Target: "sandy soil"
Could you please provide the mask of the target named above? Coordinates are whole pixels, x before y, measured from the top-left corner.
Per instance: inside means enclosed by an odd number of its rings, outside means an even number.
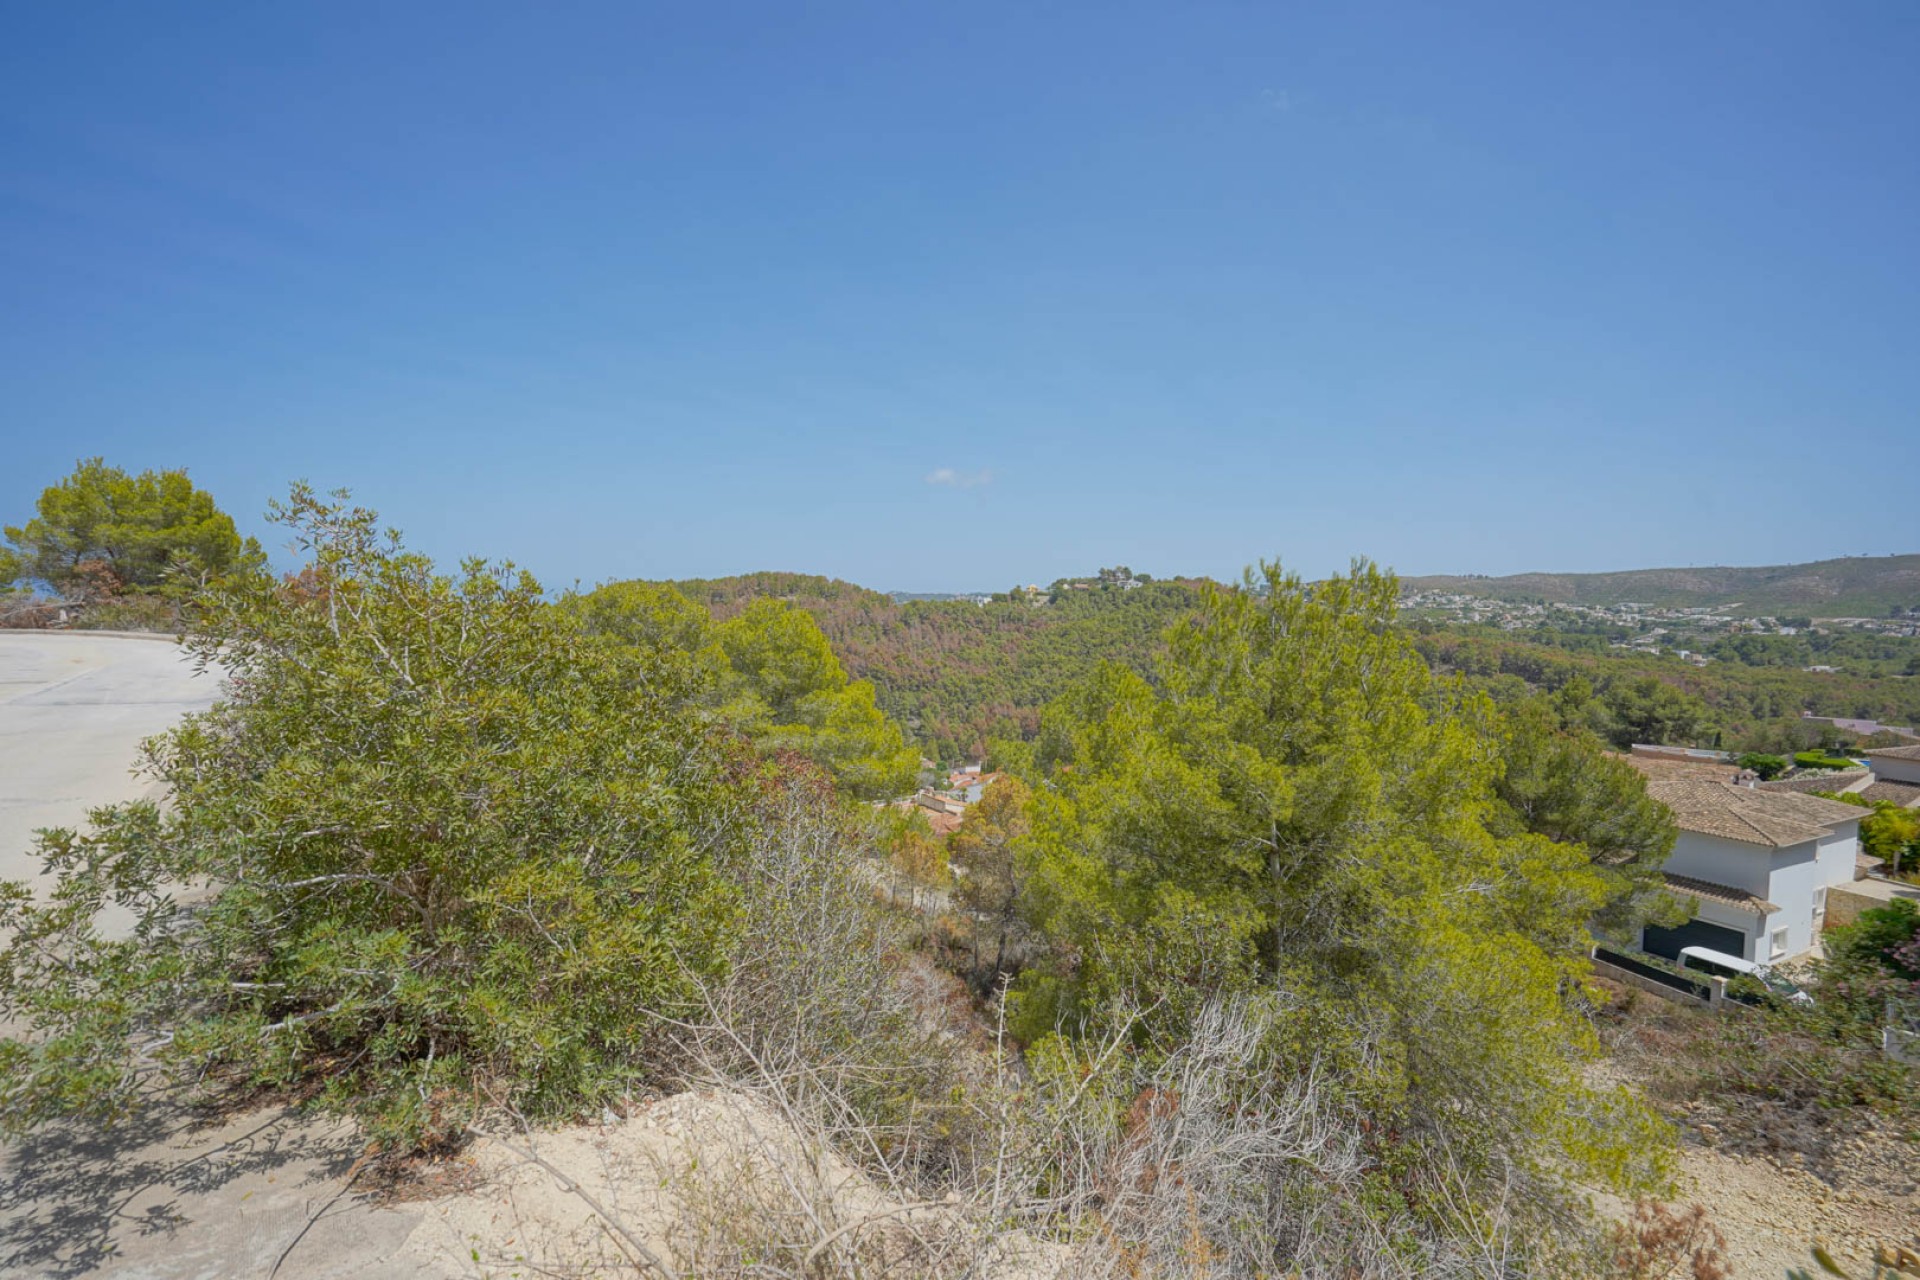
[[[638,1106],[629,1118],[476,1140],[462,1155],[423,1170],[419,1181],[383,1195],[359,1175],[364,1142],[351,1124],[272,1107],[201,1124],[191,1112],[161,1105],[113,1132],[60,1126],[0,1152],[0,1280],[215,1280],[239,1275],[294,1280],[494,1280],[535,1275],[580,1279],[636,1275],[635,1260],[651,1253],[682,1276],[744,1275],[755,1258],[797,1267],[817,1247],[817,1273],[911,1274],[932,1253],[969,1258],[981,1280],[1052,1280],[1066,1254],[1012,1234],[990,1239],[964,1221],[957,1206],[894,1196],[820,1145],[803,1139],[778,1113],[740,1094],[685,1093]]]
[[[436,1274],[449,1267],[472,1280],[530,1273],[565,1276],[633,1274],[635,1258],[651,1254],[684,1275],[749,1274],[752,1260],[776,1260],[798,1271],[811,1252],[828,1273],[910,1274],[926,1257],[969,1251],[983,1280],[1044,1280],[1059,1271],[1064,1253],[1011,1235],[984,1244],[949,1203],[923,1203],[892,1194],[815,1142],[804,1140],[776,1110],[737,1093],[683,1093],[639,1107],[629,1119],[480,1141],[469,1153],[478,1185],[471,1191],[423,1205],[423,1222],[406,1241],[401,1256]]]

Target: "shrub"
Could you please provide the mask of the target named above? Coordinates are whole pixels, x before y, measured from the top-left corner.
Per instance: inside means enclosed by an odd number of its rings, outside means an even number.
[[[1636,1203],[1629,1223],[1616,1229],[1614,1267],[1621,1280],[1667,1280],[1687,1275],[1692,1280],[1730,1280],[1733,1274],[1726,1260],[1726,1241],[1701,1204],[1681,1209],[1643,1199]]]
[[[157,594],[126,594],[100,598],[83,609],[74,624],[75,629],[164,632],[177,631],[181,622],[178,602],[166,596]]]
[[[13,884],[0,895],[0,1016],[25,1029],[0,1043],[0,1120],[16,1129],[68,1111],[110,1117],[126,1109],[150,1075],[315,1085],[327,1101],[366,1116],[377,1138],[411,1145],[457,1135],[482,1092],[538,1115],[563,1113],[617,1089],[639,1072],[660,1011],[691,1007],[691,976],[720,971],[736,929],[737,892],[721,872],[735,838],[725,752],[690,718],[682,658],[635,651],[587,634],[526,575],[471,560],[452,578],[376,530],[374,513],[323,502],[302,487],[275,513],[313,560],[297,579],[245,578],[206,598],[188,643],[204,670],[225,672],[225,700],[148,744],[147,770],[172,793],[167,810],[143,802],[95,812],[90,832],[47,832],[38,847],[59,888],[48,902]],[[102,928],[109,907],[132,913],[130,935]],[[175,895],[190,883],[212,890],[186,906]]]
[[[1884,906],[1865,910],[1851,923],[1830,931],[1827,940],[1828,954],[1840,964],[1877,966],[1897,978],[1912,984],[1916,995],[1920,995],[1920,905],[1909,899],[1897,899]]]
[[[1378,1156],[1406,1186],[1447,1169],[1476,1197],[1498,1197],[1516,1168],[1529,1171],[1519,1196],[1541,1213],[1567,1179],[1639,1190],[1659,1178],[1667,1135],[1628,1095],[1587,1075],[1592,1031],[1572,999],[1587,969],[1588,921],[1626,887],[1594,865],[1599,851],[1644,849],[1655,866],[1672,834],[1659,811],[1630,839],[1600,820],[1607,808],[1546,775],[1573,773],[1576,754],[1540,762],[1516,800],[1542,799],[1533,816],[1592,833],[1596,850],[1500,818],[1498,785],[1511,726],[1485,700],[1434,679],[1392,619],[1398,584],[1362,562],[1346,577],[1308,585],[1271,564],[1249,573],[1240,592],[1206,591],[1201,614],[1171,630],[1157,685],[1112,665],[1050,709],[1034,756],[1045,785],[1034,785],[1030,831],[1012,849],[1029,920],[1047,938],[1048,952],[1022,974],[1011,995],[1013,1024],[1030,1044],[1048,1032],[1072,1053],[1113,1031],[1109,1008],[1138,1007],[1142,1057],[1187,1039],[1201,1012],[1221,1001],[1265,991],[1291,1004],[1275,1033],[1291,1041],[1270,1078],[1323,1069],[1365,1097],[1364,1110],[1399,1135]],[[1599,790],[1630,799],[1641,783],[1631,775]]]
[[[1785,772],[1789,765],[1788,759],[1784,756],[1753,752],[1748,752],[1737,757],[1736,762],[1742,769],[1750,770],[1759,775],[1762,780],[1770,780]]]
[[[1814,770],[1851,770],[1859,767],[1856,761],[1848,758],[1830,755],[1820,750],[1809,750],[1795,753],[1793,757],[1794,764],[1801,769]]]
[[[1733,1146],[1797,1152],[1819,1167],[1845,1137],[1884,1116],[1897,1129],[1911,1129],[1920,1115],[1912,1069],[1883,1054],[1879,1041],[1888,998],[1897,994],[1898,980],[1872,967],[1828,962],[1817,965],[1804,985],[1814,1001],[1811,1005],[1772,1000],[1751,1008],[1713,1013],[1682,1008],[1662,1001],[1641,1001],[1627,1025],[1626,1050],[1638,1059],[1652,1095],[1674,1106],[1711,1108],[1717,1126]]]

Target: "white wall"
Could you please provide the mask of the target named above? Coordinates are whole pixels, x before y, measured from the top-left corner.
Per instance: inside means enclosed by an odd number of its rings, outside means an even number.
[[[1785,906],[1768,891],[1771,848],[1688,831],[1680,831],[1664,869],[1668,872],[1742,890]]]
[[[1892,781],[1920,784],[1920,761],[1898,759],[1887,757],[1876,757],[1869,753],[1868,757],[1875,775],[1880,779]]]
[[[1746,958],[1762,963],[1799,956],[1811,951],[1817,938],[1813,907],[1816,888],[1851,882],[1857,843],[1857,823],[1848,823],[1827,838],[1780,850],[1688,831],[1680,832],[1665,868],[1669,872],[1743,890],[1775,904],[1780,910],[1764,921],[1746,911],[1702,900],[1696,917],[1742,931],[1749,939]],[[1786,956],[1771,956],[1770,931],[1783,926],[1788,930]]]
[[[1849,883],[1855,878],[1855,860],[1859,850],[1857,821],[1842,824],[1830,834],[1819,841],[1817,857],[1820,884],[1829,886]]]
[[[1773,956],[1768,946],[1762,945],[1754,958],[1762,963],[1775,962],[1805,954],[1812,949],[1814,942],[1813,906],[1815,889],[1823,887],[1816,840],[1773,851],[1768,888],[1764,896],[1782,910],[1768,922],[1770,928],[1785,927],[1789,930],[1785,955]]]

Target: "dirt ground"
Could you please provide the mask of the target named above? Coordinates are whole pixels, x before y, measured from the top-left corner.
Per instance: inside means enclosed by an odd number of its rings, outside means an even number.
[[[207,1124],[163,1109],[111,1134],[49,1132],[0,1155],[0,1278],[108,1276],[126,1280],[198,1280],[278,1272],[278,1280],[478,1280],[521,1275],[631,1274],[636,1248],[654,1250],[690,1275],[724,1271],[737,1249],[813,1240],[843,1229],[842,1244],[886,1250],[971,1246],[946,1205],[918,1206],[889,1194],[830,1153],[797,1140],[791,1127],[762,1105],[735,1096],[683,1094],[637,1106],[628,1118],[479,1142],[423,1179],[417,1195],[383,1200],[352,1179],[360,1144],[351,1126],[272,1108]],[[1885,1133],[1852,1138],[1823,1162],[1824,1177],[1771,1156],[1727,1150],[1711,1123],[1684,1132],[1675,1200],[1705,1205],[1724,1237],[1735,1280],[1781,1280],[1789,1267],[1807,1267],[1816,1242],[1864,1278],[1877,1246],[1920,1247],[1920,1148]],[[979,1269],[998,1280],[1037,1280],[1058,1273],[1064,1258],[1041,1246],[1008,1239]],[[741,1223],[755,1227],[756,1240],[740,1239]]]
[[[1790,1267],[1820,1273],[1810,1250],[1819,1245],[1857,1277],[1870,1277],[1876,1249],[1897,1247],[1920,1252],[1920,1145],[1861,1107],[1829,1112],[1712,1093],[1677,1098],[1673,1090],[1672,1055],[1689,1053],[1683,1029],[1686,1019],[1727,1015],[1692,1013],[1655,999],[1635,997],[1603,1033],[1613,1050],[1595,1071],[1598,1077],[1645,1089],[1668,1100],[1663,1110],[1677,1124],[1681,1140],[1673,1204],[1702,1204],[1725,1239],[1734,1280],[1782,1280]],[[1628,1206],[1602,1201],[1608,1215],[1623,1218]]]
[[[1694,1132],[1681,1151],[1678,1200],[1705,1205],[1725,1239],[1735,1280],[1781,1280],[1789,1267],[1811,1268],[1810,1245],[1819,1244],[1857,1276],[1869,1276],[1875,1249],[1885,1245],[1920,1250],[1920,1195],[1899,1192],[1880,1173],[1904,1166],[1907,1185],[1920,1173],[1920,1148],[1888,1138],[1862,1140],[1841,1167],[1872,1171],[1870,1178],[1842,1176],[1835,1185],[1803,1169],[1785,1167],[1769,1157],[1718,1150]]]

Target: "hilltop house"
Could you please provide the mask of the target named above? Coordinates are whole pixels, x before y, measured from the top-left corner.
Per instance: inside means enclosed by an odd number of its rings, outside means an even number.
[[[1656,780],[1648,783],[1647,793],[1671,809],[1680,832],[1665,868],[1670,891],[1697,902],[1694,918],[1675,928],[1649,927],[1643,931],[1642,949],[1673,959],[1684,946],[1704,946],[1759,963],[1776,963],[1808,954],[1814,947],[1825,916],[1827,890],[1855,880],[1859,822],[1869,811],[1816,796],[1703,780]]]

